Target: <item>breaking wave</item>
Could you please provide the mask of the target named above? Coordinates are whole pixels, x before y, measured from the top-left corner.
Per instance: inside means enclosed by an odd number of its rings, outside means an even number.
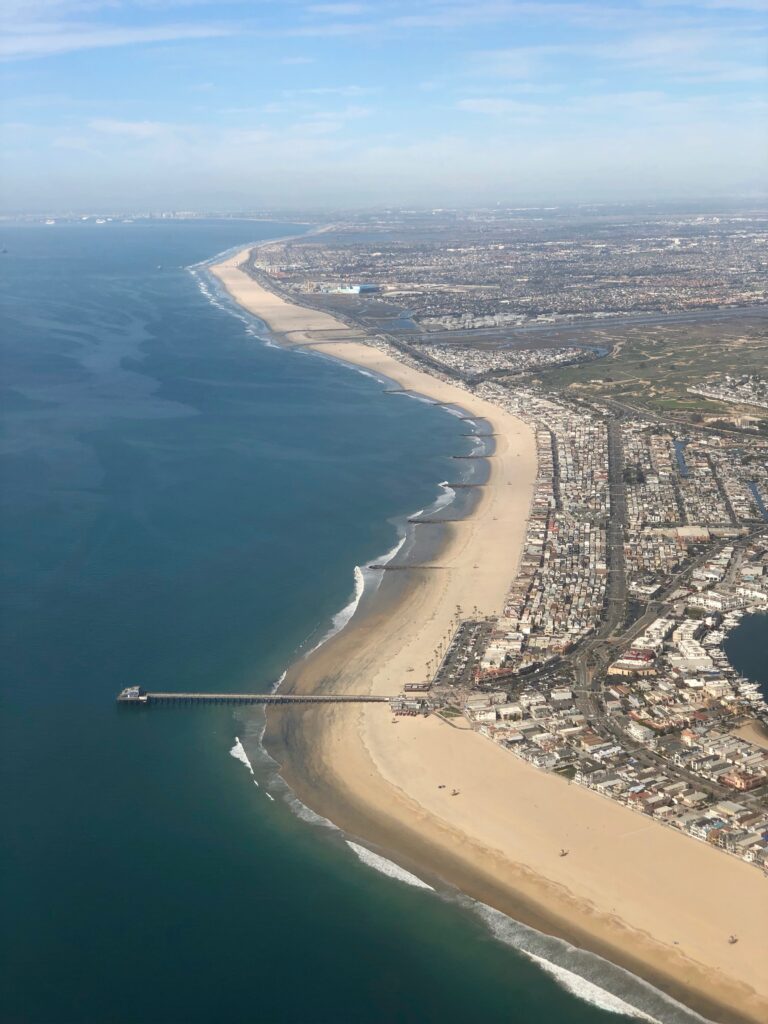
[[[346,839],[345,843],[356,855],[360,861],[375,870],[387,876],[415,887],[434,891],[433,887],[395,863],[373,852],[365,847]]]
[[[205,269],[213,265],[226,260],[244,250],[252,248],[265,243],[261,242],[251,242],[249,243],[241,243],[226,249],[211,257],[190,265],[185,268],[191,272],[196,270]]]
[[[593,954],[530,928],[494,909],[463,896],[439,893],[441,897],[456,903],[480,917],[493,937],[523,955],[572,995],[602,1010],[654,1024],[707,1024],[704,1018],[625,970]],[[271,346],[266,327],[234,303],[209,273],[208,267],[244,247],[239,247],[188,268],[201,294],[213,305],[240,319],[249,335]],[[394,862],[345,837],[343,842],[364,865],[387,877],[418,889],[436,892],[432,886]],[[278,774],[267,783],[299,819],[312,826],[340,833],[336,825],[301,802]],[[369,571],[355,565],[353,598],[333,617],[331,627],[317,647],[344,628],[356,612],[364,593]],[[258,787],[252,763],[238,736],[228,754],[245,765]],[[444,480],[439,486],[443,490],[429,510],[436,513],[454,501],[456,493]],[[398,554],[406,541],[408,534],[404,530],[393,548],[375,562],[385,565]],[[263,718],[255,740],[260,751],[255,756],[261,773],[262,757],[276,767],[262,746]],[[449,414],[466,419],[467,427],[476,428],[480,421],[468,418],[461,408],[442,406]],[[411,392],[404,392],[408,398],[434,405],[433,399]],[[382,381],[377,375],[359,367],[353,367],[364,375]],[[285,671],[273,686],[276,690],[285,677]],[[266,797],[273,802],[276,796],[265,790]]]
[[[367,588],[376,589],[381,580],[382,574],[380,570],[367,567],[355,566],[353,571],[354,583],[354,591],[349,603],[333,616],[330,627],[317,643],[306,652],[306,657],[315,651],[343,629],[353,617]],[[380,566],[386,565],[399,553],[407,538],[407,532],[403,529],[393,547],[383,555],[372,560],[372,564]],[[285,676],[285,672],[276,685],[275,690]]]
[[[243,763],[248,769],[252,776],[254,775],[253,767],[239,737],[235,737],[235,743],[229,752],[231,756]]]
[[[472,913],[481,919],[494,939],[514,949],[546,973],[563,989],[578,999],[601,1010],[651,1024],[712,1024],[707,1019],[633,974],[595,954],[580,949],[561,939],[544,934],[452,889],[440,891],[391,860],[350,839],[330,820],[314,812],[299,800],[278,774],[273,783],[279,787],[281,796],[295,815],[308,824],[341,833],[344,843],[363,864],[380,874],[413,887],[432,892],[437,896]]]
[[[395,558],[402,548],[406,540],[406,532],[403,530],[396,543],[387,553],[380,558],[375,560],[375,564],[387,565]]]
[[[349,603],[333,616],[331,626],[318,642],[307,651],[305,656],[309,656],[344,628],[353,616],[362,598],[365,588],[365,578],[361,566],[354,566],[354,590],[352,598]]]
[[[245,734],[257,764],[269,772],[267,799],[279,799],[302,821],[311,826],[337,835],[362,863],[378,873],[407,885],[429,891],[479,918],[495,940],[509,946],[551,977],[556,984],[575,997],[601,1010],[651,1024],[710,1024],[705,1018],[631,973],[593,953],[580,949],[561,939],[547,935],[516,920],[449,887],[436,891],[431,885],[387,858],[350,839],[330,820],[305,805],[295,794],[279,773],[279,768],[261,744],[262,726],[255,721],[250,721]],[[253,766],[237,736],[230,753],[253,773]]]
[[[329,819],[315,812],[299,800],[288,786],[283,782],[285,789],[282,795],[285,802],[296,817],[308,824],[318,827],[326,828],[336,832],[340,831],[336,825]],[[277,783],[283,781],[279,775],[275,781]]]
[[[333,635],[342,629],[350,620],[356,611],[363,594],[365,587],[365,580],[361,566],[354,566],[354,593],[350,603],[346,606],[333,617],[332,623],[332,627],[330,635]]]
[[[441,492],[432,504],[411,514],[408,519],[418,519],[423,515],[432,516],[450,506],[456,497],[456,491],[451,487],[447,481],[442,481],[437,485],[441,488]],[[397,551],[401,547],[405,540],[405,536],[399,544]],[[380,564],[386,564],[384,559]]]
[[[565,941],[537,931],[484,904],[462,896],[457,901],[480,916],[496,940],[517,950],[547,973],[565,990],[582,1000],[603,1010],[655,1024],[710,1024],[705,1018],[631,973],[597,955],[573,946]]]
[[[456,496],[456,491],[451,487],[449,485],[447,481],[444,481],[439,484],[443,493],[438,497],[432,507],[432,511],[435,512],[439,511],[451,504]]]
[[[269,328],[257,317],[250,313],[232,299],[223,287],[210,271],[210,265],[226,257],[224,253],[212,260],[186,268],[195,281],[201,294],[215,307],[238,319],[244,326],[245,332],[248,336],[259,340],[265,347],[274,348],[280,348],[270,337]]]
[[[278,679],[274,682],[270,688],[270,692],[275,693],[279,688],[282,683],[285,679],[287,674],[287,670],[284,670]]]
[[[391,383],[390,379],[389,379],[384,376],[364,368],[358,364],[350,363],[345,364],[357,371],[357,372],[366,377],[375,380],[378,384],[386,385]]]
[[[466,419],[468,425],[476,425],[476,420],[468,418],[466,410],[465,410],[458,406],[448,405],[446,403],[443,407],[449,414],[462,419]]]
[[[425,404],[432,405],[439,405],[440,403],[429,397],[413,391],[401,390],[403,391],[392,391],[391,394],[400,395]]]
[[[551,976],[565,989],[582,1000],[607,1011],[658,1024],[656,1019],[588,980],[539,956],[526,952],[525,955],[534,962],[540,965],[543,970]]]

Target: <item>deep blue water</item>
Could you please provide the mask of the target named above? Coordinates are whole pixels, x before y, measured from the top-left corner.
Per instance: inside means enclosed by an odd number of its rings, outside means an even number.
[[[330,361],[265,346],[247,322],[207,299],[186,267],[232,246],[293,230],[287,225],[215,222],[6,227],[0,232],[3,396],[0,515],[3,696],[2,707],[1,1020],[18,1024],[147,1024],[334,1022],[596,1022],[615,1018],[572,994],[509,946],[497,941],[475,913],[361,865],[336,832],[307,824],[279,796],[272,802],[228,750],[248,726],[225,707],[128,712],[113,703],[118,688],[137,681],[148,688],[227,690],[269,687],[309,635],[318,636],[351,595],[354,568],[391,549],[397,535],[393,520],[430,503],[451,471],[464,426],[442,410],[384,394],[382,384]]]
[[[768,659],[765,655],[768,651],[768,612],[759,612],[754,614],[745,615],[739,624],[728,636],[724,645],[724,649],[733,667],[742,675],[760,684],[760,691],[768,702]]]

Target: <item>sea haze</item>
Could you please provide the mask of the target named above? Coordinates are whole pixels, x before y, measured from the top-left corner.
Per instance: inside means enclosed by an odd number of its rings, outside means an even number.
[[[2,963],[3,1020],[36,1024],[191,1024],[214,1021],[390,1024],[395,1022],[594,1022],[612,1019],[597,987],[564,978],[511,948],[509,928],[433,891],[377,853],[312,820],[247,752],[259,723],[223,707],[119,710],[113,699],[123,685],[196,690],[270,689],[299,648],[321,638],[355,593],[355,568],[393,549],[399,520],[438,499],[461,445],[462,421],[424,403],[385,394],[382,383],[326,359],[263,344],[264,332],[211,291],[204,273],[187,268],[236,245],[301,230],[291,225],[228,221],[3,227],[1,264],[3,399],[1,470],[3,728]]]

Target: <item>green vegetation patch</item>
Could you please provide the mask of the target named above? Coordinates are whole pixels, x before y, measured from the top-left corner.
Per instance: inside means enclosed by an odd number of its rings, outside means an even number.
[[[652,411],[676,413],[687,419],[694,415],[737,415],[735,406],[692,394],[688,390],[712,377],[727,374],[764,373],[768,362],[768,327],[764,320],[746,317],[706,323],[673,323],[661,326],[625,326],[609,332],[612,352],[604,358],[588,363],[545,371],[541,376],[543,383],[576,395],[609,398]]]

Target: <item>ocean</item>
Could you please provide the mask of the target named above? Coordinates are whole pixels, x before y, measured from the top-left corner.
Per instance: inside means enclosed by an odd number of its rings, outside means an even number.
[[[333,361],[269,344],[267,331],[218,293],[201,263],[237,245],[301,231],[296,225],[239,221],[5,225],[0,232],[3,393],[0,506],[2,646],[2,957],[0,1021],[16,1024],[246,1024],[390,1024],[394,1022],[591,1024],[630,1017],[674,1023],[700,1019],[616,968],[412,874],[300,806],[259,751],[260,715],[224,707],[125,709],[114,704],[118,689],[269,690],[291,661],[349,618],[368,564],[398,546],[405,517],[444,499],[465,425],[444,410],[386,392],[382,382]]]

